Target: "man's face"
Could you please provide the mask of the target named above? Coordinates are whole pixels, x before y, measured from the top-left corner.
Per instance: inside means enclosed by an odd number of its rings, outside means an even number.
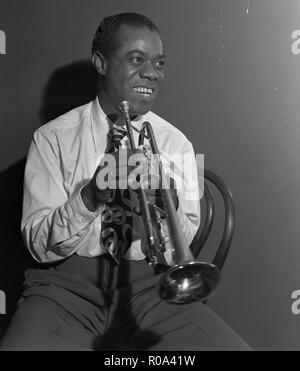
[[[150,110],[156,98],[161,83],[164,77],[164,72],[165,58],[163,54],[163,47],[161,38],[156,31],[152,31],[147,28],[139,28],[127,26],[122,26],[119,31],[117,38],[119,46],[109,58],[105,59],[105,66],[103,82],[103,90],[106,110],[110,110],[117,111],[120,103],[124,100],[128,101],[130,105],[130,113],[138,115],[144,114]]]

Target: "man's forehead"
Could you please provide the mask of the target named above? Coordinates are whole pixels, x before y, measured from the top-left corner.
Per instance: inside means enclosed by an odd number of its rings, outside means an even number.
[[[162,55],[163,53],[163,43],[160,34],[156,30],[152,30],[146,27],[138,27],[126,25],[122,25],[119,30],[117,36],[117,40],[119,44],[119,48],[124,49],[123,51],[129,52],[131,50],[139,50],[145,52],[145,53],[149,51],[149,48],[157,54]]]

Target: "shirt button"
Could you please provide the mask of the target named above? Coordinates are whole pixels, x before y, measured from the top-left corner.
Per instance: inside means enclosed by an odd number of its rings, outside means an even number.
[[[84,222],[82,223],[86,222],[86,218],[85,217],[82,217],[80,218],[81,222]]]

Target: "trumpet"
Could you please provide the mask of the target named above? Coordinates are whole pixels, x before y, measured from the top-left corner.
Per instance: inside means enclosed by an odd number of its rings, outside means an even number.
[[[166,219],[171,243],[172,260],[172,264],[169,269],[160,275],[157,286],[159,295],[161,299],[167,302],[177,304],[184,304],[199,300],[204,301],[214,293],[219,282],[220,277],[220,273],[218,269],[215,265],[209,263],[197,261],[194,257],[184,238],[178,218],[175,205],[165,175],[156,141],[151,124],[148,122],[144,122],[139,133],[139,145],[143,144],[145,137],[149,142],[152,152],[158,160],[158,167],[160,176],[159,189],[162,196],[164,208],[164,219]],[[146,244],[146,252],[149,263],[155,267],[158,263],[157,256],[165,251],[165,245],[164,236],[162,232],[160,209],[147,201],[146,191],[141,186],[138,190],[141,214],[145,224]],[[130,147],[136,149],[133,137],[133,129],[138,130],[131,125],[130,112],[130,107],[128,101],[121,101],[119,108],[122,113],[128,136]]]

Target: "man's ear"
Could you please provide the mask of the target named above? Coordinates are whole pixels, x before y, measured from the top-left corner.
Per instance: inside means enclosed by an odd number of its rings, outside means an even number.
[[[92,62],[95,68],[100,75],[105,75],[106,71],[106,65],[107,67],[106,58],[98,51],[97,51],[93,53],[92,58]]]

